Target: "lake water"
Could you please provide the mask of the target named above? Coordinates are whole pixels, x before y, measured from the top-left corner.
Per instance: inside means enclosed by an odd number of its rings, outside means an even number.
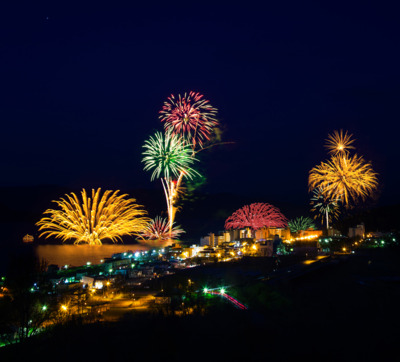
[[[0,223],[0,277],[6,273],[10,259],[21,253],[33,250],[40,259],[45,259],[48,264],[55,264],[61,267],[65,265],[76,266],[85,265],[88,261],[95,265],[102,259],[110,257],[114,254],[129,251],[140,251],[158,247],[164,247],[167,245],[149,244],[105,244],[98,246],[64,244],[54,245],[39,245],[35,243],[31,244],[23,243],[22,239],[24,235],[29,234],[34,236],[36,241],[38,238],[38,234],[34,226],[30,223]]]
[[[110,257],[114,254],[127,252],[128,251],[142,251],[149,250],[148,245],[136,244],[131,245],[127,244],[114,244],[108,245],[91,246],[87,245],[39,245],[35,246],[36,255],[42,260],[43,259],[49,264],[55,264],[60,267],[65,265],[76,266],[86,265],[87,261],[93,264],[99,264],[102,259]]]
[[[19,255],[35,253],[40,260],[45,260],[48,265],[53,264],[57,265],[61,267],[65,265],[76,266],[86,265],[87,261],[93,264],[99,264],[102,259],[112,257],[113,254],[122,253],[129,251],[142,251],[151,249],[150,245],[138,244],[108,244],[97,246],[64,244],[62,245],[48,245],[26,244],[21,242],[14,244],[0,247],[0,276],[3,276],[7,273],[9,262]]]

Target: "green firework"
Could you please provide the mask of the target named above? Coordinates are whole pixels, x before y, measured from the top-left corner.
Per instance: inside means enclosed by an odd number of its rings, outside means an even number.
[[[312,219],[308,217],[298,217],[288,222],[288,228],[289,226],[291,232],[297,232],[302,230],[315,229],[315,225]]]
[[[179,135],[175,135],[170,132],[164,134],[160,132],[156,132],[154,136],[150,136],[143,146],[144,149],[142,162],[145,164],[144,171],[153,170],[151,180],[162,177],[169,179],[173,177],[178,178],[182,172],[186,178],[192,179],[196,175],[200,175],[191,166],[197,160],[193,154],[192,145],[185,142]]]

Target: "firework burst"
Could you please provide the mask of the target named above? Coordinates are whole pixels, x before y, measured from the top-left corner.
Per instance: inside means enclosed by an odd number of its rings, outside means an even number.
[[[324,187],[319,187],[315,189],[314,188],[310,203],[312,207],[311,212],[318,212],[322,219],[322,221],[325,217],[327,227],[329,230],[329,223],[338,217],[339,213],[340,198],[331,198],[327,196]],[[316,218],[318,217],[318,213],[315,217]]]
[[[278,208],[267,203],[253,203],[245,206],[233,213],[225,222],[225,230],[234,229],[249,228],[253,230],[257,230],[263,227],[272,227],[283,228],[287,226],[287,218],[282,214]]]
[[[335,130],[333,134],[329,134],[326,143],[325,147],[328,149],[328,153],[334,155],[342,154],[347,155],[350,149],[356,149],[352,144],[356,141],[352,138],[352,134],[348,134],[347,131],[343,134],[343,130],[337,131]]]
[[[365,200],[368,197],[372,196],[378,185],[377,173],[374,172],[370,163],[366,163],[361,156],[354,155],[353,157],[341,156],[334,156],[329,160],[311,169],[309,173],[309,191],[319,187],[323,187],[326,198],[335,199],[340,198],[343,204],[348,207],[351,202],[357,203],[359,199]]]
[[[216,119],[217,109],[211,106],[202,94],[191,91],[189,94],[185,93],[183,97],[179,94],[177,98],[173,95],[170,96],[161,109],[159,118],[165,123],[164,126],[167,131],[171,131],[175,134],[181,135],[187,142],[191,143],[194,149],[198,144],[201,149],[205,142],[210,139],[214,127],[218,125],[218,120]]]
[[[164,134],[160,132],[156,132],[154,137],[152,136],[147,140],[143,146],[145,150],[143,153],[144,171],[153,170],[151,181],[161,176],[166,179],[170,179],[173,177],[179,178],[181,175],[190,179],[191,179],[199,173],[190,167],[197,160],[193,155],[191,144],[184,142],[181,136],[168,131]]]
[[[174,224],[170,232],[170,225],[168,220],[157,216],[156,218],[151,220],[147,227],[143,231],[141,234],[141,237],[147,240],[154,240],[161,241],[174,240],[178,238],[181,234],[186,232],[184,230]]]
[[[84,243],[91,245],[101,245],[103,239],[109,239],[113,242],[122,241],[122,235],[139,235],[140,232],[148,226],[149,219],[143,216],[147,213],[141,209],[140,205],[135,204],[135,199],[126,199],[126,195],[118,195],[119,191],[105,191],[101,197],[101,188],[92,191],[91,197],[88,196],[84,188],[81,193],[82,201],[73,193],[58,201],[54,201],[60,208],[59,210],[49,209],[44,212],[49,217],[44,217],[35,225],[39,226],[39,230],[44,230],[40,236],[61,238],[63,242],[70,239],[75,239],[75,244]]]
[[[308,217],[298,217],[288,222],[288,226],[290,229],[290,231],[294,233],[300,231],[312,229],[315,229],[315,225],[312,219]]]

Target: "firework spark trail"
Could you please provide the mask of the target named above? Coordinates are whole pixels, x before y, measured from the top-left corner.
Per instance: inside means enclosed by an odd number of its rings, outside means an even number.
[[[206,293],[214,295],[219,295],[230,301],[230,302],[236,306],[240,309],[245,310],[247,310],[247,307],[241,303],[236,299],[225,293],[218,292],[212,291],[207,291]]]
[[[170,233],[172,239],[172,232],[175,215],[177,211],[176,203],[181,191],[181,184],[185,178],[190,179],[200,174],[190,167],[197,159],[195,158],[197,145],[202,151],[205,142],[210,140],[213,130],[218,124],[216,117],[217,110],[211,106],[202,94],[191,91],[189,94],[185,93],[183,97],[179,94],[177,99],[173,94],[168,98],[161,109],[159,118],[164,122],[165,136],[160,133],[146,141],[144,146],[147,150],[142,154],[145,156],[142,161],[145,165],[144,170],[154,170],[151,179],[158,178],[163,174],[161,180],[166,199],[168,212]]]
[[[272,227],[283,228],[287,226],[287,221],[286,217],[282,214],[278,208],[274,206],[267,203],[253,203],[253,204],[245,206],[235,212],[226,220],[225,225],[225,229],[239,229],[249,227],[254,231],[259,229],[263,227]]]
[[[200,174],[190,166],[197,160],[194,156],[192,148],[190,143],[184,142],[180,135],[167,131],[165,134],[158,132],[152,137],[145,141],[142,161],[145,165],[144,170],[153,170],[151,181],[155,178],[161,178],[163,188],[166,200],[169,219],[169,223],[171,238],[175,215],[177,210],[175,204],[179,194],[181,184],[184,178],[192,179],[196,175]],[[173,180],[174,176],[178,180]]]
[[[82,201],[73,193],[58,201],[54,201],[60,208],[60,210],[48,209],[44,213],[50,217],[44,217],[35,225],[39,226],[39,230],[45,230],[39,235],[47,238],[53,236],[60,239],[64,242],[69,239],[75,239],[75,244],[86,243],[90,245],[101,245],[103,239],[109,239],[114,242],[122,241],[122,235],[138,235],[147,225],[150,219],[144,216],[146,212],[140,209],[140,205],[135,204],[136,199],[126,199],[126,195],[118,195],[119,191],[106,190],[102,196],[100,196],[101,190],[99,187],[96,191],[93,188],[91,198],[87,194],[84,188],[81,193]]]

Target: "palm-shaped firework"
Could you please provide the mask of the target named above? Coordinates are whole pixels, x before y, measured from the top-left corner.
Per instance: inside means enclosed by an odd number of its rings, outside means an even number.
[[[294,233],[300,231],[308,230],[311,229],[315,229],[315,225],[312,219],[308,217],[298,217],[288,222],[288,226],[291,232]]]
[[[159,118],[165,123],[164,126],[167,131],[171,131],[175,134],[181,135],[186,141],[192,144],[193,149],[198,146],[202,148],[205,142],[210,139],[214,127],[218,126],[218,121],[216,118],[217,110],[209,104],[202,94],[191,91],[189,94],[185,93],[183,97],[179,94],[177,98],[173,95],[170,96],[161,109]]]
[[[81,192],[82,201],[73,193],[58,201],[54,201],[60,208],[59,210],[49,209],[43,213],[51,216],[42,218],[36,225],[39,226],[39,230],[44,230],[40,236],[61,238],[64,241],[71,239],[75,240],[75,244],[84,243],[91,245],[101,245],[103,239],[109,239],[114,242],[121,240],[122,235],[137,235],[148,226],[149,219],[143,216],[147,213],[139,207],[142,207],[136,204],[134,199],[127,199],[125,195],[118,195],[119,191],[114,191],[107,190],[101,195],[100,188],[92,191],[91,197],[88,196],[85,189]]]
[[[319,212],[315,217],[316,219],[319,215],[323,221],[325,217],[327,229],[329,229],[329,222],[331,222],[338,217],[339,213],[340,198],[336,197],[337,198],[330,198],[326,193],[323,187],[317,187],[313,192],[310,202],[312,207],[311,212]]]

